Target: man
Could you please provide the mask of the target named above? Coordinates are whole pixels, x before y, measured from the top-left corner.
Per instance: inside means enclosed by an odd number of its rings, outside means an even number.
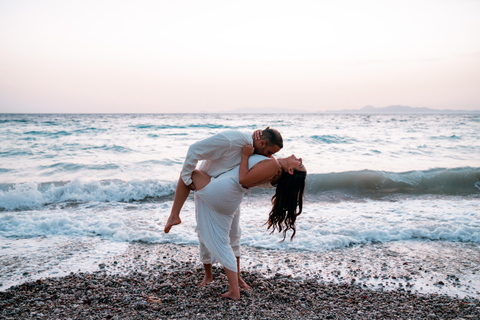
[[[192,181],[191,176],[199,160],[206,160],[202,164],[199,169],[212,177],[216,177],[236,166],[240,163],[241,156],[243,145],[252,144],[255,149],[255,153],[270,157],[277,152],[283,147],[283,140],[281,134],[276,130],[268,127],[259,134],[257,129],[257,136],[238,131],[226,131],[195,143],[190,146],[182,169],[180,178],[177,184],[174,200],[170,215],[163,231],[167,234],[173,226],[181,223],[180,212],[191,190],[195,191],[196,189]]]
[[[191,178],[192,173],[199,161],[204,160],[199,169],[212,177],[216,177],[225,172],[240,164],[243,145],[244,146],[248,144],[254,145],[255,153],[270,157],[277,152],[283,147],[283,140],[281,135],[277,130],[268,128],[255,131],[251,136],[249,133],[237,131],[225,131],[203,140],[196,142],[189,147],[179,180],[177,185],[173,203],[170,215],[164,228],[164,232],[168,233],[173,226],[181,223],[180,212],[191,190],[196,190]],[[240,241],[239,210],[236,211],[230,235],[230,243],[237,259],[237,270],[240,271]],[[205,263],[211,258],[208,251],[200,242],[200,252],[202,261],[206,267],[205,279],[198,285],[203,286],[212,281],[211,264]],[[239,283],[242,288],[248,288],[248,285],[241,280],[239,275]]]

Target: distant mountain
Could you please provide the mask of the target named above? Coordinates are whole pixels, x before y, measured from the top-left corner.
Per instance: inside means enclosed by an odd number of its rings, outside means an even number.
[[[322,112],[314,112],[300,109],[266,108],[239,108],[229,111],[224,111],[221,113],[242,113],[249,114],[262,113],[260,114],[276,113],[280,114],[285,113],[316,113],[339,114],[454,114],[471,113],[480,114],[480,110],[453,110],[445,109],[441,110],[437,109],[413,107],[408,106],[394,105],[381,108],[374,107],[369,105],[359,109],[330,110]],[[203,113],[210,113],[210,111],[200,111]]]
[[[232,111],[228,111],[227,113],[278,113],[311,113],[311,111],[302,110],[298,109],[292,109],[272,108],[238,108]]]
[[[468,111],[462,110],[451,110],[447,109],[441,110],[437,109],[423,108],[414,107],[397,105],[387,106],[389,107],[378,108],[371,106],[366,106],[360,109],[355,109],[333,110],[326,111],[323,113],[356,113],[379,114],[403,114],[401,113],[416,114],[441,113],[443,114],[448,113],[456,113],[454,114],[463,113],[480,113],[480,110],[472,110]]]

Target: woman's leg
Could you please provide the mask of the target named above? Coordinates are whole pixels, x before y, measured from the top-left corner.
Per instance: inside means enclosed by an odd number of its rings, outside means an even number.
[[[226,268],[224,268],[229,284],[229,291],[225,293],[220,295],[221,297],[236,300],[240,299],[240,294],[238,280],[238,276],[237,272],[232,271]]]
[[[240,221],[240,207],[235,212],[230,231],[229,235],[230,239],[230,244],[235,255],[237,260],[237,266],[238,278],[239,286],[243,289],[247,290],[252,288],[241,278],[240,267],[240,256],[241,252],[240,245],[241,234]]]
[[[237,272],[226,268],[224,268],[229,284],[229,291],[220,295],[222,297],[231,299],[236,300],[240,299],[240,292]],[[195,170],[192,175],[192,179],[198,191],[201,190],[210,183],[211,177],[205,173],[199,170]],[[231,229],[231,224],[233,219],[233,215],[231,216],[224,216],[224,223],[227,223],[227,219],[232,219],[229,223]],[[228,247],[231,250],[230,242],[228,236],[229,235],[225,235],[227,241]],[[211,265],[204,264],[205,270],[207,276],[207,269],[211,267]],[[208,231],[209,234],[219,236],[212,230]],[[237,265],[230,267],[236,269]],[[234,257],[233,250],[231,255]]]
[[[252,288],[241,278],[240,267],[240,257],[236,257],[237,261],[238,279],[238,283],[241,288],[246,290],[250,290]]]
[[[199,170],[195,169],[192,174],[192,179],[198,191],[204,188],[210,182],[211,178],[209,175]],[[205,274],[203,280],[197,286],[202,287],[208,285],[213,279],[212,264],[205,264],[204,262],[204,266]]]

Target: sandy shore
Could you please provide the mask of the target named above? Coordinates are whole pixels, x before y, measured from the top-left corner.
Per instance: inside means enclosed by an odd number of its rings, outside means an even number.
[[[249,263],[242,270],[242,277],[252,286],[252,290],[242,291],[242,300],[232,301],[219,298],[218,294],[227,290],[227,281],[221,268],[214,267],[215,281],[206,287],[200,289],[196,284],[202,279],[203,271],[197,260],[195,246],[163,245],[140,245],[131,246],[121,257],[99,265],[99,271],[91,273],[73,273],[65,277],[42,279],[13,287],[0,293],[0,319],[480,319],[480,301],[473,297],[458,298],[445,295],[416,293],[404,286],[391,290],[386,290],[382,287],[370,288],[362,281],[355,279],[340,284],[312,277],[308,279],[302,279],[297,276],[272,272],[266,274],[258,271]]]

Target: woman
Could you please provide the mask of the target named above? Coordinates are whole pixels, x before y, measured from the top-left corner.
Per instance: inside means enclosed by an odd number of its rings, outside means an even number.
[[[237,260],[230,244],[229,234],[234,217],[235,212],[240,205],[245,192],[248,188],[260,185],[270,181],[277,184],[276,192],[272,199],[273,206],[267,222],[268,227],[283,233],[285,239],[287,230],[293,230],[292,239],[295,233],[295,224],[296,216],[300,214],[302,210],[306,170],[302,163],[302,159],[293,156],[278,159],[270,158],[261,155],[253,154],[254,148],[250,145],[243,147],[240,165],[216,178],[212,178],[202,171],[195,170],[192,175],[193,182],[197,188],[195,195],[195,201],[197,220],[197,226],[196,230],[199,236],[201,251],[204,246],[213,257],[223,265],[229,282],[229,291],[220,296],[233,299],[240,299]],[[210,263],[202,259],[207,273]]]

